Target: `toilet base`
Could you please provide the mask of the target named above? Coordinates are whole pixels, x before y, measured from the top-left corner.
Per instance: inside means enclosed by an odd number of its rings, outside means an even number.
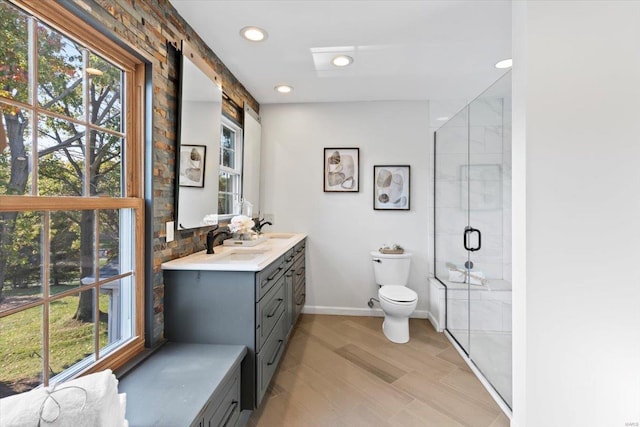
[[[391,341],[395,343],[403,344],[408,342],[410,338],[409,335],[409,317],[402,317],[402,318],[385,315],[385,317],[382,328],[385,336]]]

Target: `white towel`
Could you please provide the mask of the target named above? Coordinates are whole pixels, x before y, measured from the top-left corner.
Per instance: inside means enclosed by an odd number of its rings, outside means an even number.
[[[483,285],[483,281],[485,277],[484,273],[480,271],[465,271],[461,269],[455,269],[457,270],[448,269],[449,275],[448,280],[452,282],[463,283],[467,283],[467,275],[469,278],[469,285]]]
[[[32,427],[40,424],[48,426],[101,427],[122,427],[127,425],[125,420],[126,396],[118,394],[117,387],[118,381],[110,370],[106,370],[69,381],[0,399],[0,427]]]

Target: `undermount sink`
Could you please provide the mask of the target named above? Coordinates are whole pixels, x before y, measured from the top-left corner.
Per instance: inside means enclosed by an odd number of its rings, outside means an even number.
[[[289,239],[295,236],[291,233],[270,233],[266,235],[269,239]]]
[[[250,262],[254,261],[263,256],[269,251],[266,250],[232,250],[224,252],[219,255],[215,255],[208,261],[214,263],[244,262]]]

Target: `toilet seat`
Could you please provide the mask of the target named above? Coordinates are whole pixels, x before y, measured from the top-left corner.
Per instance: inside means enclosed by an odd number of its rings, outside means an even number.
[[[417,299],[417,293],[411,289],[403,286],[382,286],[379,290],[379,297],[384,299],[392,303],[407,304],[414,303]]]

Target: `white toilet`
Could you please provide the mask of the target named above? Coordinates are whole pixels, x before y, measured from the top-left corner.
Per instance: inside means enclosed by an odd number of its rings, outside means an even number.
[[[374,270],[375,280],[380,287],[378,294],[381,307],[385,315],[383,326],[383,332],[390,341],[397,343],[405,343],[409,341],[409,317],[417,307],[417,293],[410,288],[406,287],[409,275],[411,258],[412,254],[408,253],[398,254],[384,254],[378,251],[371,251]]]

